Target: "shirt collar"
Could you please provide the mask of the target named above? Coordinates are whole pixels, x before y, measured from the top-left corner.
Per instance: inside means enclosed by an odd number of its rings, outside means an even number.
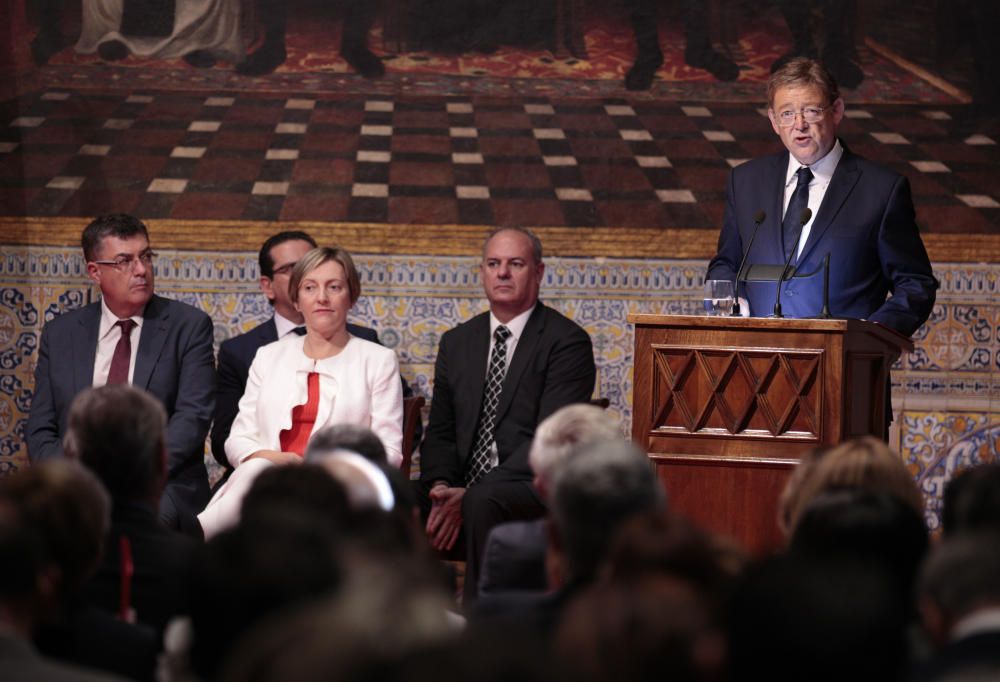
[[[532,313],[537,305],[537,301],[532,307],[512,319],[504,325],[508,328],[515,342],[519,339]],[[491,339],[496,329],[502,324],[491,311],[490,314],[490,331]]]
[[[813,182],[822,183],[829,183],[836,168],[844,153],[844,149],[839,140],[835,138],[835,143],[831,150],[822,158],[813,164],[808,166],[813,174]],[[803,166],[789,153],[789,160],[786,172],[786,187],[797,181],[797,170]]]
[[[101,316],[98,339],[103,339],[112,331],[119,319],[108,307],[103,297],[101,300]],[[143,321],[142,315],[135,315],[130,318],[136,325],[137,328],[141,330]]]
[[[296,328],[303,325],[292,321],[275,311],[274,318],[278,340],[282,338],[293,331]]]

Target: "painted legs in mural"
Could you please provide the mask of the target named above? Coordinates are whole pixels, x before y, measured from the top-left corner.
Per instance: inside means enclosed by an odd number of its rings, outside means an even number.
[[[636,43],[636,58],[625,79],[626,88],[630,90],[645,90],[649,88],[656,72],[663,63],[663,56],[659,43],[656,0],[627,0]],[[739,77],[739,67],[712,47],[708,32],[708,6],[698,0],[684,0],[683,7],[684,25],[686,37],[685,61],[690,66],[707,70],[720,81],[732,81]]]
[[[341,55],[353,69],[366,78],[378,78],[384,75],[385,69],[381,61],[367,47],[367,35],[374,22],[377,3],[370,0],[351,0],[346,4],[341,33]],[[265,26],[264,44],[236,68],[239,73],[247,75],[261,75],[271,73],[285,61],[287,55],[285,41],[287,18],[287,0],[261,0],[259,7],[260,17]]]
[[[864,75],[857,63],[853,29],[857,9],[855,0],[821,0],[810,2],[799,0],[782,0],[780,6],[793,38],[793,46],[791,51],[780,57],[771,66],[772,74],[794,57],[803,56],[820,59],[842,86],[854,89],[864,80]],[[813,13],[818,7],[823,13],[823,39],[822,56],[817,48],[813,35],[811,24]]]

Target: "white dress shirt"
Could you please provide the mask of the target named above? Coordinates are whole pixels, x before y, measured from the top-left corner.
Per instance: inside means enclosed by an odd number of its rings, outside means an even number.
[[[843,155],[843,148],[840,142],[836,139],[834,146],[827,155],[809,167],[813,175],[809,185],[809,194],[808,207],[812,212],[810,219],[802,228],[797,248],[796,259],[800,256],[809,236],[811,229],[837,166]],[[797,183],[797,171],[803,166],[790,153],[786,177],[783,204],[783,218]]]
[[[304,326],[304,323],[296,323],[283,316],[279,313],[275,311],[274,318],[278,339],[281,339],[290,334],[298,327]]]
[[[120,319],[111,312],[102,298],[101,305],[101,316],[99,328],[97,349],[95,357],[92,385],[96,387],[106,385],[111,366],[114,351],[121,337],[121,329],[115,325]],[[131,331],[130,337],[131,345],[131,352],[128,376],[128,383],[132,384],[143,320],[142,315],[137,315],[130,318],[136,325]]]

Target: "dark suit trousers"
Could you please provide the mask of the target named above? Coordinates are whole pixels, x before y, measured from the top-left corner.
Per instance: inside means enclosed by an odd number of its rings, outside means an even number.
[[[458,543],[464,542],[466,561],[463,594],[463,605],[471,604],[477,598],[480,567],[489,533],[497,524],[518,520],[528,521],[543,517],[546,513],[546,508],[529,480],[525,480],[522,474],[512,475],[502,468],[496,468],[467,490],[462,502],[463,530]],[[425,520],[430,511],[429,486],[419,481],[415,486],[419,505]]]

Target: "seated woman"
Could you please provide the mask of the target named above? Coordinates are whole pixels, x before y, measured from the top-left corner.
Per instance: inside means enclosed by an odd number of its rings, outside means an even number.
[[[360,280],[350,255],[342,249],[322,247],[310,250],[295,266],[289,282],[289,295],[305,319],[305,335],[289,335],[259,349],[251,366],[245,392],[225,446],[226,454],[235,470],[199,517],[206,539],[238,522],[240,505],[255,476],[269,466],[300,463],[311,434],[331,424],[350,423],[368,427],[382,440],[390,466],[398,467],[401,462],[403,400],[397,358],[392,350],[350,335],[346,329],[347,314],[360,295]]]

